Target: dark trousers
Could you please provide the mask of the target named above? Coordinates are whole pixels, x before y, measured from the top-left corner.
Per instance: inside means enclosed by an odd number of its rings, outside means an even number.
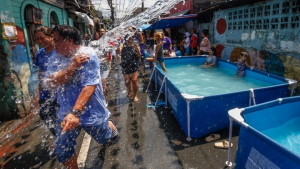
[[[41,119],[49,130],[50,130],[53,135],[55,136],[55,131],[57,118],[56,113],[57,112],[59,108],[59,104],[55,101],[54,102],[49,99],[41,99],[40,97],[39,101],[40,109],[40,117]]]

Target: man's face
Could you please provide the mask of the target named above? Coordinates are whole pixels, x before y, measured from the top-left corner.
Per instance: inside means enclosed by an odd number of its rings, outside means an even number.
[[[63,39],[63,38],[60,34],[59,36],[59,32],[55,31],[54,34],[54,40],[56,52],[61,55],[66,55],[70,54],[68,52],[70,48],[70,44],[71,46],[69,39]]]
[[[106,32],[104,29],[100,29],[100,37],[102,37]]]

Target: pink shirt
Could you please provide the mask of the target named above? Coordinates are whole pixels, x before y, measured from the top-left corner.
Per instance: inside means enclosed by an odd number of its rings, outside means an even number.
[[[208,45],[204,47],[200,47],[200,50],[206,52],[208,52],[211,47],[209,39],[207,37],[203,38],[203,39],[201,43],[202,46],[204,43],[204,39],[207,39],[208,43]]]

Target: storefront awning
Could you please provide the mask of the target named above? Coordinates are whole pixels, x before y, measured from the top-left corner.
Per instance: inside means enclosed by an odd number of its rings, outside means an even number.
[[[94,22],[92,18],[90,18],[87,14],[75,11],[73,11],[76,15],[82,19],[87,23],[93,26],[94,26]]]
[[[153,30],[156,29],[160,29],[171,28],[178,27],[185,24],[187,22],[191,20],[192,20],[197,17],[197,14],[192,14],[190,15],[186,15],[175,17],[171,17],[163,18],[157,21],[149,27],[147,29]]]

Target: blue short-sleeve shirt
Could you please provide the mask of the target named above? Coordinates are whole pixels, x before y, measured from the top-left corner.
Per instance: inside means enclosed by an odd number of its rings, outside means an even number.
[[[110,115],[110,113],[105,106],[105,100],[101,84],[100,70],[99,65],[99,60],[95,52],[91,48],[85,47],[81,47],[78,53],[85,52],[89,54],[90,58],[88,62],[84,63],[80,69],[76,71],[72,77],[63,85],[57,88],[57,92],[58,102],[60,104],[60,108],[57,113],[57,115],[60,120],[63,120],[65,116],[71,112],[77,100],[80,93],[85,86],[96,85],[95,91],[83,112],[84,114],[80,116],[80,121],[81,125],[88,126],[94,126],[99,125],[106,121]],[[65,69],[71,64],[73,57],[69,58],[65,56],[61,56],[57,54],[50,58],[54,65],[50,65],[47,72],[47,76]]]
[[[50,63],[48,62],[50,57],[54,55],[56,55],[56,51],[54,50],[50,52],[46,52],[46,50],[47,49],[43,48],[39,50],[38,51],[36,55],[36,59],[34,64],[40,68],[42,73],[41,78],[42,81],[45,77],[45,74],[47,70],[47,68],[51,62]],[[51,96],[53,100],[56,100],[56,96],[52,94],[50,90],[47,90],[43,88],[41,89],[40,98],[45,99],[49,99]]]

